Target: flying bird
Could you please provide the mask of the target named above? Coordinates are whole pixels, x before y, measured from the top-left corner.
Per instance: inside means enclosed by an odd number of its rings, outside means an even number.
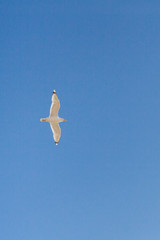
[[[53,133],[53,137],[56,145],[58,145],[61,135],[61,129],[59,125],[60,122],[67,121],[62,118],[61,119],[58,115],[58,112],[60,108],[60,102],[57,95],[56,91],[54,90],[52,94],[52,103],[50,109],[50,113],[49,117],[40,119],[40,121],[42,121],[49,122]]]

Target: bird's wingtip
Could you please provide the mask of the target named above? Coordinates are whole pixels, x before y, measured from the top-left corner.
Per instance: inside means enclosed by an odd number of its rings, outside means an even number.
[[[58,142],[55,142],[56,145],[58,145]]]
[[[56,91],[54,89],[52,94],[56,94]]]

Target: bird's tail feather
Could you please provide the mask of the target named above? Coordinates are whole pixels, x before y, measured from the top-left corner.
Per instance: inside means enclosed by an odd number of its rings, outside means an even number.
[[[41,121],[46,121],[46,119],[45,118],[41,118],[40,121],[43,122]]]

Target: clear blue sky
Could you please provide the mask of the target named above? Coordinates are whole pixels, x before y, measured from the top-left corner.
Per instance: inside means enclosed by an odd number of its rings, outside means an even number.
[[[112,1],[92,0],[78,1],[48,0],[42,1],[2,0],[0,14],[1,37],[0,106],[1,115],[0,120],[1,131],[0,138],[0,239],[5,240],[152,240],[160,240],[160,77],[160,1]],[[52,89],[56,90],[61,103],[60,116],[69,121],[61,123],[62,135],[58,147],[54,143],[51,130],[48,123],[41,123],[39,118],[48,116],[51,102]]]

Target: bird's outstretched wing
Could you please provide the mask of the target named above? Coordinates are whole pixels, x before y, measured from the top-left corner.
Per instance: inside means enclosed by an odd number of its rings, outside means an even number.
[[[61,129],[59,125],[60,124],[53,122],[55,123],[50,123],[50,127],[51,127],[53,133],[53,137],[56,145],[57,145],[60,139],[61,133]]]
[[[52,103],[50,109],[50,117],[58,117],[58,112],[60,107],[60,103],[55,90],[54,89],[52,96]]]

